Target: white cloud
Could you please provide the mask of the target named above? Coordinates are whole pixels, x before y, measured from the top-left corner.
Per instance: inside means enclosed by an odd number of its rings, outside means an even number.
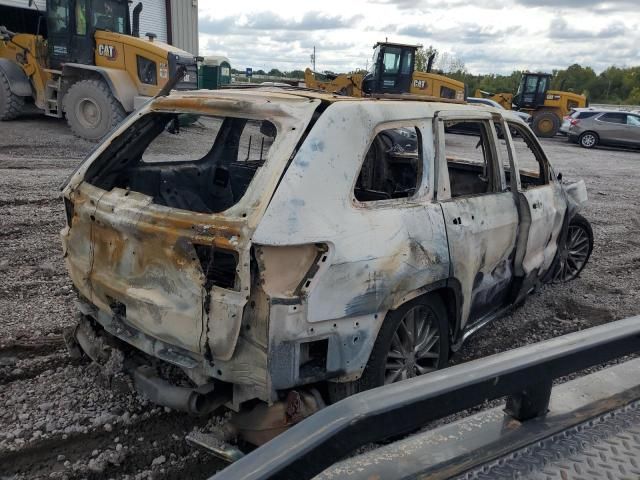
[[[310,54],[316,46],[318,70],[346,71],[365,67],[371,55],[374,42],[383,40],[430,45],[459,57],[472,73],[508,73],[519,69],[546,70],[566,67],[577,62],[601,70],[613,63],[620,65],[640,65],[639,0],[474,0],[343,0],[327,0],[310,4],[304,2],[248,0],[241,2],[222,2],[211,0],[199,0],[201,54],[226,54],[235,68],[278,69],[284,70],[303,69],[310,65]]]

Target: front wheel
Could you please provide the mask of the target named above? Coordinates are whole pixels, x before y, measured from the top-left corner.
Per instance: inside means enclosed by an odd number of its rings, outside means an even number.
[[[7,79],[4,73],[0,71],[0,121],[12,120],[19,116],[23,109],[25,104],[25,98],[17,95],[12,92]]]
[[[69,126],[75,135],[91,141],[98,141],[108,133],[124,119],[126,114],[122,106],[114,96],[106,83],[100,80],[82,80],[72,85],[64,99],[65,112]]]
[[[588,220],[581,215],[576,214],[569,224],[565,244],[563,248],[559,249],[553,278],[554,282],[567,282],[577,278],[586,265],[590,257],[593,247],[594,240],[592,228]]]
[[[448,322],[446,311],[439,297],[435,295],[425,295],[406,303],[396,310],[389,312],[383,323],[362,376],[358,380],[344,383],[329,382],[329,398],[333,402],[359,392],[431,372],[443,368],[447,365],[449,349]]]

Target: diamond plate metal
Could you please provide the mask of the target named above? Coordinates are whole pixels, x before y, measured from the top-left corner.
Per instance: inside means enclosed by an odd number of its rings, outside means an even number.
[[[545,480],[632,480],[640,479],[640,401],[631,404],[624,408],[603,415],[534,444],[528,446],[468,472],[456,478],[460,480],[489,480],[512,479]]]

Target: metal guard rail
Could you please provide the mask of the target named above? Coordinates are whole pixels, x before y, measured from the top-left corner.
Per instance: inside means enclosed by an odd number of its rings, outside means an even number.
[[[507,396],[506,412],[518,420],[523,421],[546,413],[554,379],[640,351],[640,316],[635,316],[505,352],[357,394],[327,407],[311,416],[215,475],[211,480],[225,480],[304,479],[311,478],[363,445],[412,432],[429,422],[475,406],[489,400]]]

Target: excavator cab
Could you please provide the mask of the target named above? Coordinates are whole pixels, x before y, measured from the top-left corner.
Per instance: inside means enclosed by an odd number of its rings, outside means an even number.
[[[523,73],[516,95],[514,96],[513,103],[520,109],[526,108],[535,109],[544,106],[547,92],[551,83],[552,74],[542,73]]]
[[[372,62],[372,69],[363,79],[362,89],[367,94],[392,93],[392,94],[409,93],[411,88],[412,78],[415,65],[415,56],[416,50],[421,46],[394,43],[378,42],[374,47],[374,52]]]
[[[94,36],[96,30],[104,30],[122,34],[130,34],[129,9],[127,0],[47,0],[47,21],[49,60],[49,68],[58,69],[65,63],[93,64],[95,43]]]

